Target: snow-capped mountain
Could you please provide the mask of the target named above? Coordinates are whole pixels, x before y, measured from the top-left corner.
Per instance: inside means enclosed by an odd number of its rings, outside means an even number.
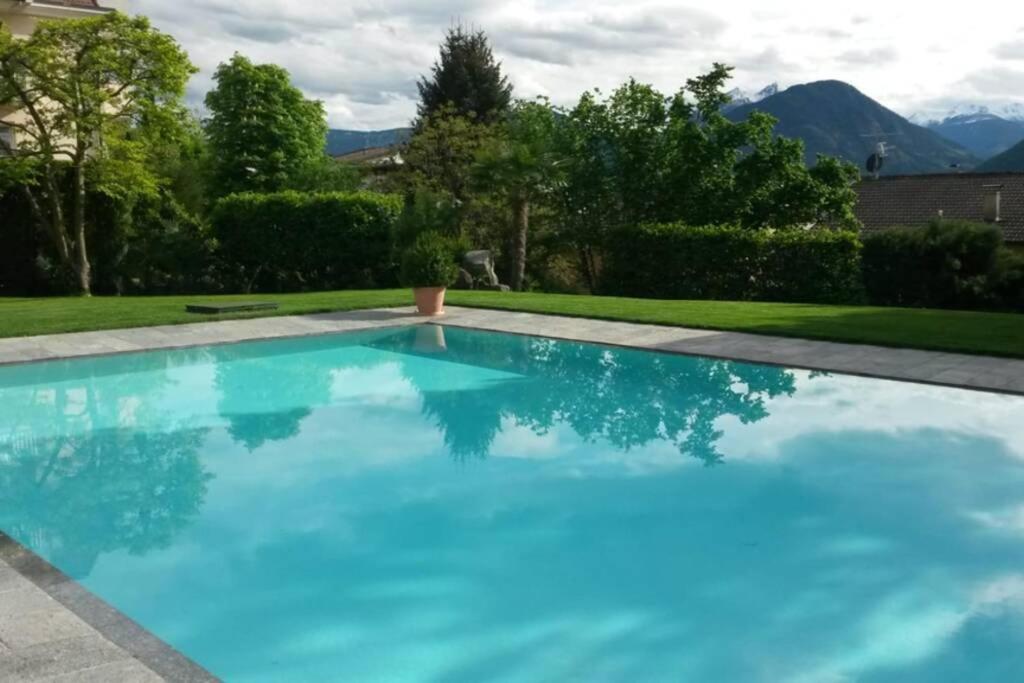
[[[959,103],[944,111],[931,110],[914,113],[908,117],[910,121],[918,125],[926,126],[944,123],[952,119],[957,119],[964,121],[972,117],[994,117],[1010,121],[1024,122],[1024,103],[1018,102],[1006,102],[998,104],[982,105],[974,103]]]
[[[759,102],[778,93],[780,89],[778,83],[771,83],[755,93],[750,93],[739,88],[735,88],[727,93],[730,98],[730,102],[722,108],[725,112],[737,107],[745,105]]]

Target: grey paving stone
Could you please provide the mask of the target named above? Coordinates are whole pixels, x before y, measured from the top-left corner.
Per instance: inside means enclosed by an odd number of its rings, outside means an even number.
[[[9,615],[0,619],[0,639],[11,649],[15,651],[44,643],[72,638],[98,635],[95,631],[72,613],[56,604],[53,608],[42,611],[30,611],[23,613]]]
[[[39,679],[41,683],[160,683],[166,680],[153,672],[136,660],[128,659],[62,675],[52,676]]]
[[[17,589],[23,589],[30,586],[29,582],[13,569],[0,562],[0,593]],[[0,597],[0,602],[4,599]]]
[[[23,587],[4,592],[0,601],[0,621],[18,615],[30,612],[54,610],[60,605],[40,589],[30,584]]]
[[[74,673],[122,660],[129,659],[128,655],[97,634],[82,637],[50,642],[12,651],[12,653],[0,659],[0,681],[35,681],[49,677]]]

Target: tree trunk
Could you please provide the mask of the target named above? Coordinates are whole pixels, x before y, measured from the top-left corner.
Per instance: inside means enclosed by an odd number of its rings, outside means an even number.
[[[82,163],[76,163],[74,168],[73,227],[75,254],[73,267],[78,280],[79,292],[82,296],[91,296],[91,268],[88,258],[86,246],[85,223],[85,211],[86,193],[84,168]]]
[[[512,255],[513,259],[512,275],[510,285],[511,289],[515,291],[521,291],[524,285],[524,281],[527,252],[527,242],[529,223],[529,203],[527,199],[519,197],[512,201],[514,238]]]
[[[596,294],[596,280],[591,251],[589,246],[578,246],[578,257],[585,284],[590,294]]]

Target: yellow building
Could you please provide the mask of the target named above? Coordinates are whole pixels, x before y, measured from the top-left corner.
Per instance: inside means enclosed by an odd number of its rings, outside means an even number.
[[[15,36],[25,37],[31,34],[40,20],[79,18],[94,16],[115,10],[126,10],[127,0],[102,0],[102,5],[96,0],[0,0],[0,25],[8,29]],[[5,150],[7,145],[14,146],[16,136],[10,126],[4,124],[5,120],[16,124],[20,116],[15,108],[0,103],[0,155]]]

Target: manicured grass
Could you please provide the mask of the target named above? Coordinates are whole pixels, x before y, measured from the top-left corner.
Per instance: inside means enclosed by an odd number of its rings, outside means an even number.
[[[212,296],[51,298],[40,299],[0,298],[0,337],[7,337],[198,322],[217,320],[261,317],[408,305],[412,299],[411,290],[374,290],[292,294],[271,294]],[[203,315],[184,312],[186,303],[213,302],[245,301],[271,301],[281,305],[277,311],[258,311],[219,315]]]
[[[740,331],[754,333],[1024,358],[1024,315],[1012,314],[887,308],[738,302],[670,301],[544,294],[450,291],[448,304],[680,326]],[[407,305],[411,304],[410,290],[376,290],[277,295],[189,296],[161,297],[14,299],[0,297],[0,337],[169,324],[231,318],[247,318]],[[280,303],[279,311],[207,316],[184,313],[185,303],[220,301],[270,300]]]
[[[711,301],[672,301],[525,293],[505,294],[474,292],[450,292],[449,300],[451,304],[667,325],[728,330],[762,334],[1013,357],[1024,357],[1024,314],[967,312],[921,309]]]

